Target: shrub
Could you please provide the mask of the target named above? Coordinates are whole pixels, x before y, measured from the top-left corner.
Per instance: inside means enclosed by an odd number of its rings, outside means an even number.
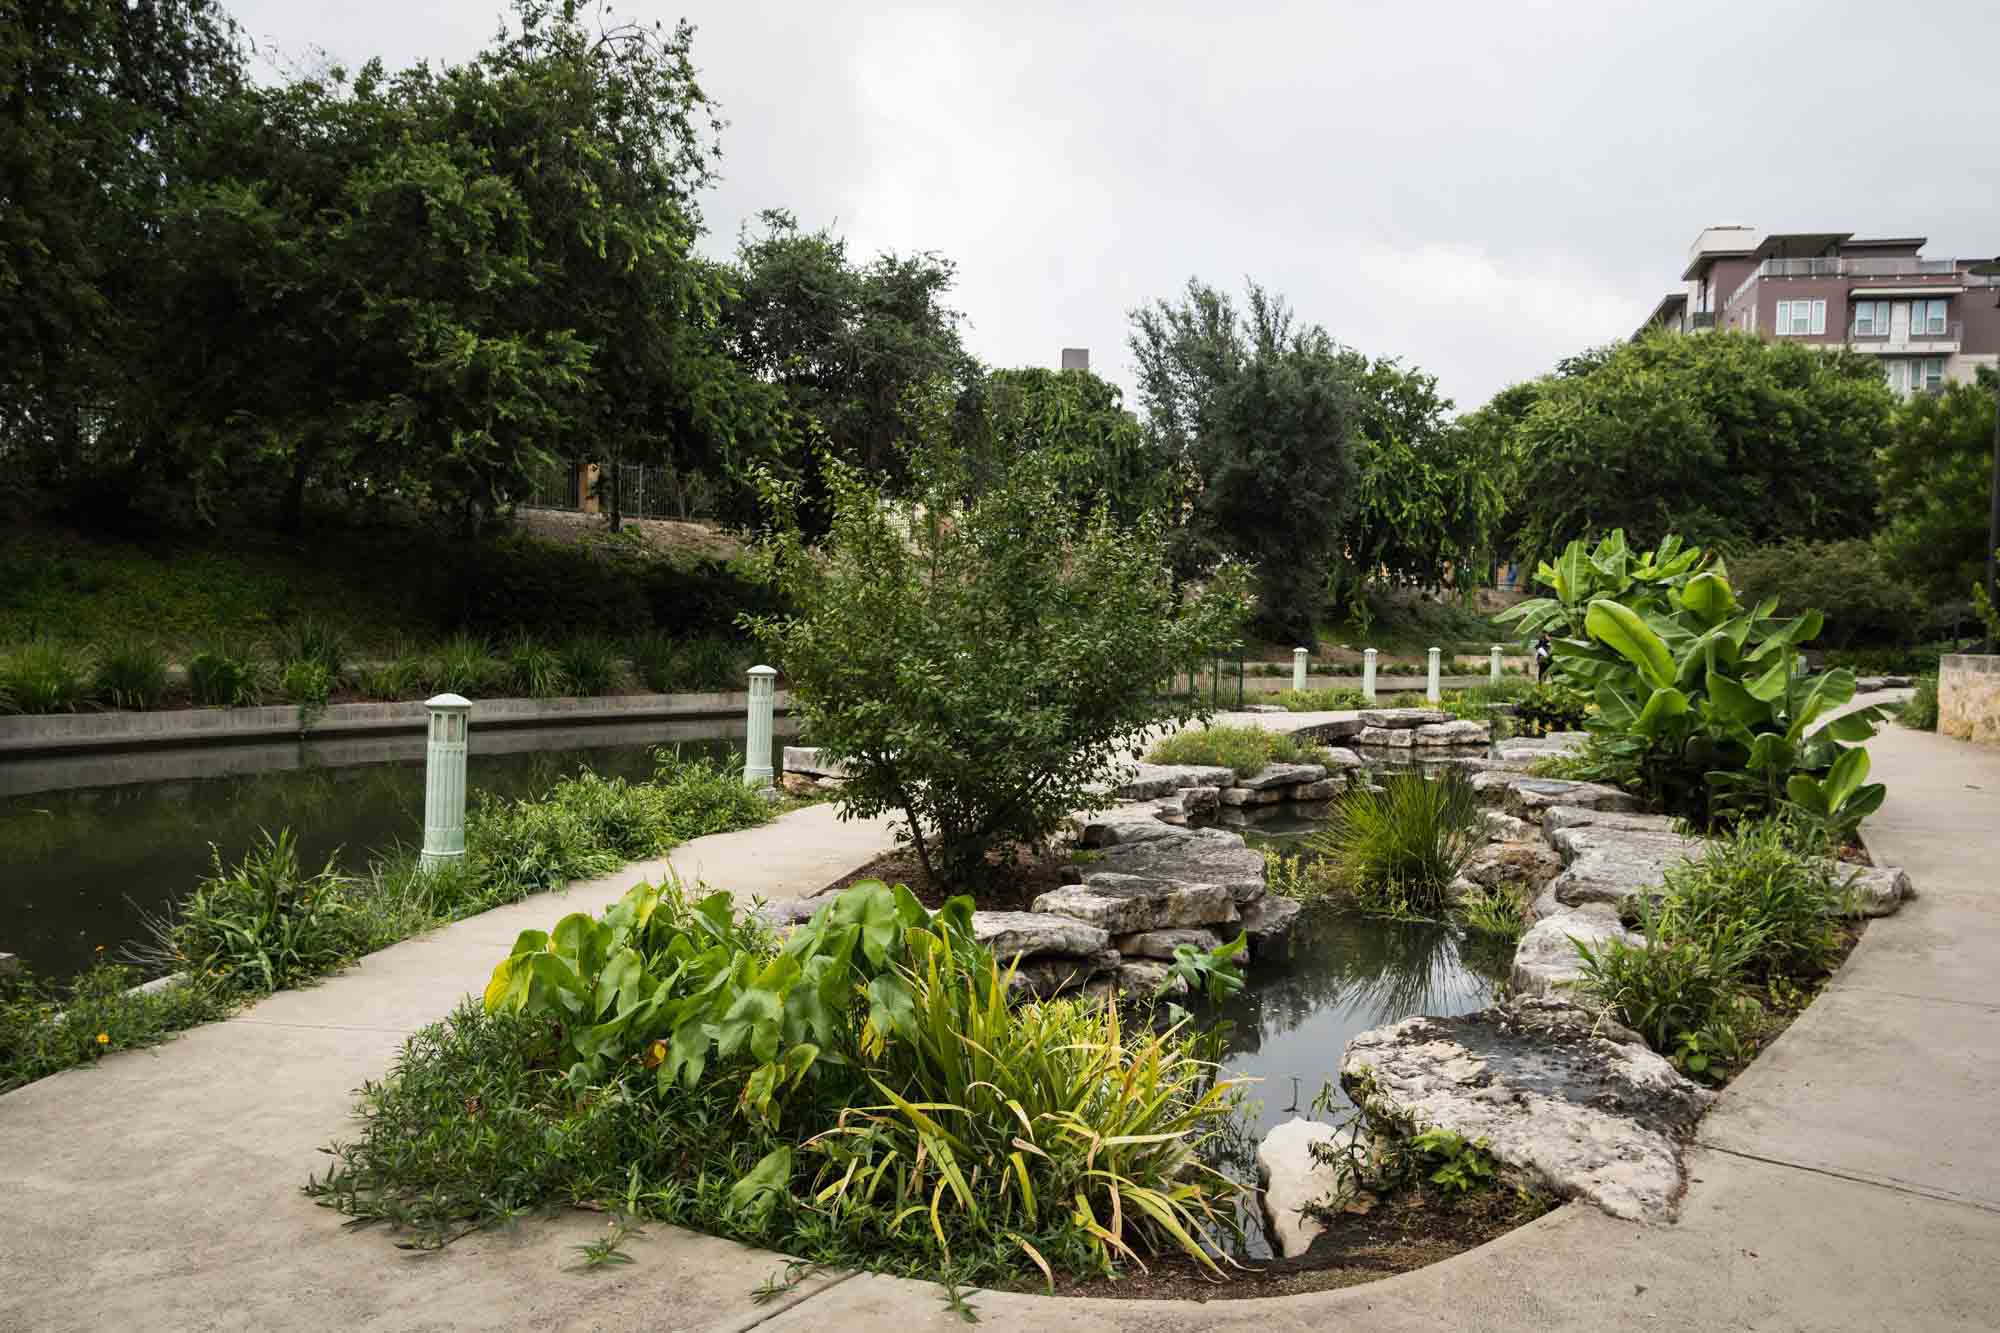
[[[444,605],[449,625],[491,632],[526,630],[550,634],[587,632],[599,626],[645,624],[652,620],[646,587],[658,562],[641,554],[550,542],[521,535],[453,546],[443,573]]]
[[[1745,601],[1753,605],[1767,597],[1775,597],[1781,605],[1820,607],[1826,620],[1821,637],[1829,648],[1844,649],[1860,643],[1909,642],[1921,605],[1916,589],[1884,563],[1875,544],[1865,537],[1823,542],[1796,541],[1740,554],[1729,562],[1729,577]]]
[[[367,942],[364,923],[349,904],[332,858],[317,872],[303,872],[298,864],[296,843],[289,829],[268,835],[233,868],[225,871],[217,854],[212,871],[168,921],[156,926],[155,934],[165,958],[197,978],[212,978],[230,990],[262,994],[297,985],[330,973],[361,953]]]
[[[699,691],[726,691],[746,688],[746,655],[743,644],[731,639],[709,636],[686,640],[680,644],[676,665],[678,676],[677,689]]]
[[[1938,679],[1937,674],[1928,674],[1917,678],[1912,696],[1902,705],[1898,717],[1903,726],[1918,730],[1937,731],[1939,718]]]
[[[983,882],[995,846],[1045,843],[1075,811],[1109,801],[1099,781],[1163,719],[1187,720],[1200,710],[1193,699],[1155,700],[1132,683],[1165,680],[1177,666],[1232,645],[1245,608],[1240,570],[1224,565],[1192,595],[1172,577],[1162,525],[1151,517],[1128,529],[1102,515],[1076,524],[1051,517],[1071,512],[1057,462],[1038,451],[1020,459],[993,485],[961,504],[969,483],[946,454],[925,454],[913,468],[919,483],[908,498],[884,504],[873,479],[841,464],[827,470],[833,522],[826,542],[813,547],[797,522],[800,492],[771,482],[766,496],[779,518],[764,555],[772,577],[799,609],[789,618],[747,618],[744,623],[788,675],[793,709],[824,753],[853,771],[838,795],[844,815],[866,817],[896,809],[926,871],[958,886]]]
[[[1285,690],[1275,695],[1275,702],[1293,712],[1337,711],[1359,708],[1365,702],[1359,689],[1336,687],[1316,690]]]
[[[15,707],[29,714],[47,714],[72,711],[87,697],[89,664],[82,652],[74,646],[46,635],[26,642],[0,658],[0,672]]]
[[[389,1080],[364,1088],[364,1136],[333,1148],[334,1164],[308,1191],[356,1219],[390,1220],[426,1248],[536,1206],[611,1195],[651,1218],[695,1226],[818,1261],[987,1277],[1027,1268],[1098,1274],[1158,1246],[1210,1263],[1193,1237],[1222,1227],[1238,1187],[1199,1164],[1194,1153],[1228,1120],[1234,1088],[1215,1079],[1210,1044],[1174,1031],[1125,1034],[1116,1005],[1009,1002],[1006,975],[971,937],[969,899],[927,913],[906,891],[867,881],[849,888],[790,936],[781,952],[762,927],[736,918],[727,892],[690,900],[676,884],[637,887],[597,919],[580,913],[522,937],[496,968],[483,1005],[413,1037]]]
[[[430,687],[435,690],[475,698],[501,686],[505,682],[506,668],[493,654],[487,640],[470,634],[457,634],[446,640],[428,659],[426,666]]]
[[[1495,889],[1461,899],[1458,905],[1461,917],[1468,929],[1504,940],[1518,940],[1526,931],[1528,903],[1522,894],[1504,889]]]
[[[99,962],[63,987],[47,984],[26,971],[0,977],[0,1094],[67,1068],[89,1064],[109,1053],[156,1044],[179,1031],[223,1015],[228,1007],[212,986],[188,984],[150,992],[133,992],[140,975],[129,966]]]
[[[335,680],[322,659],[295,659],[284,664],[279,673],[279,691],[289,701],[309,710],[324,706],[331,694]]]
[[[430,664],[423,655],[398,646],[389,660],[378,665],[361,669],[358,674],[358,685],[362,693],[372,698],[398,701],[416,698],[430,694]]]
[[[1829,918],[1840,900],[1831,862],[1801,853],[1801,830],[1774,819],[1744,823],[1706,844],[1699,858],[1667,870],[1665,892],[1647,930],[1671,938],[1717,934],[1740,921],[1758,942],[1758,952],[1744,967],[1757,980],[1779,974],[1804,979],[1822,974],[1838,955],[1839,940]]]
[[[1614,938],[1595,946],[1576,940],[1585,988],[1602,1000],[1622,1023],[1640,1033],[1654,1050],[1670,1055],[1684,1038],[1729,1017],[1740,999],[1739,982],[1762,947],[1762,938],[1749,924],[1737,920],[1707,934],[1664,937],[1649,930],[1646,942],[1636,946]]]
[[[1588,699],[1583,692],[1559,683],[1549,683],[1530,687],[1516,701],[1514,718],[1517,725],[1528,735],[1546,735],[1553,732],[1581,730],[1586,722]]]
[[[239,650],[225,640],[217,640],[198,649],[190,658],[187,669],[192,699],[198,705],[231,707],[256,705],[260,700],[263,671],[262,666],[247,650]]]
[[[1181,731],[1156,741],[1146,753],[1146,761],[1155,764],[1220,766],[1231,768],[1240,779],[1250,777],[1272,762],[1275,743],[1280,739],[1279,734],[1252,726],[1227,726],[1207,725]]]
[[[505,662],[508,689],[517,695],[538,698],[562,696],[569,692],[570,681],[562,655],[556,650],[526,635],[516,637],[506,651]]]
[[[620,673],[620,656],[617,646],[605,638],[593,635],[580,635],[566,640],[558,650],[562,669],[575,693],[580,696],[602,695],[610,692]]]
[[[156,707],[165,693],[167,682],[167,663],[164,653],[154,645],[134,639],[123,639],[100,651],[96,667],[93,690],[97,697],[119,709],[147,709]]]
[[[1308,853],[1322,860],[1323,874],[1365,908],[1400,915],[1438,915],[1450,905],[1450,885],[1485,840],[1484,821],[1469,781],[1455,769],[1431,780],[1415,773],[1385,774],[1381,792],[1356,788],[1335,799],[1327,827],[1307,840]]]

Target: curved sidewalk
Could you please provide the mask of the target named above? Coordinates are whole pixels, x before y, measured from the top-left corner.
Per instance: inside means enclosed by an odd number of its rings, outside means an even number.
[[[1906,866],[1922,896],[1871,929],[1824,994],[1724,1095],[1690,1154],[1691,1185],[1678,1226],[1648,1230],[1572,1205],[1481,1249],[1430,1268],[1341,1292],[1199,1305],[975,1295],[983,1324],[1006,1329],[1580,1329],[1992,1329],[2000,1307],[2000,887],[2000,752],[1890,727],[1870,748],[1891,798],[1867,829],[1878,861]],[[959,1329],[931,1284],[849,1274],[811,1277],[768,1306],[754,1303],[750,1290],[781,1267],[775,1256],[660,1226],[629,1247],[637,1262],[614,1272],[578,1273],[563,1265],[602,1220],[576,1212],[465,1240],[439,1255],[407,1257],[380,1234],[352,1235],[297,1193],[320,1145],[348,1131],[352,1088],[384,1071],[403,1036],[476,987],[517,930],[602,901],[646,867],[610,881],[528,901],[389,949],[316,989],[273,997],[240,1018],[0,1098],[0,1328],[476,1328]],[[673,860],[715,881],[783,897],[810,891],[887,843],[881,828],[837,824],[818,806],[758,830],[690,843]],[[841,844],[847,865],[819,873]]]

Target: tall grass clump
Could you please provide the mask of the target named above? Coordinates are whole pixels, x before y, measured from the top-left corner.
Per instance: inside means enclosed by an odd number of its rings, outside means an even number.
[[[15,709],[31,714],[48,714],[74,711],[89,693],[90,664],[83,651],[54,637],[44,636],[29,641],[0,656],[0,677]]]
[[[295,620],[274,634],[275,657],[284,662],[306,661],[320,664],[330,680],[337,681],[347,664],[349,645],[346,635],[329,621],[309,616]]]
[[[214,853],[212,872],[166,921],[154,923],[153,931],[160,962],[197,978],[212,979],[234,991],[265,994],[327,975],[359,955],[369,943],[364,919],[355,911],[332,857],[316,872],[302,869],[291,830],[265,835],[234,867],[225,868]]]
[[[517,695],[535,698],[557,697],[569,693],[570,681],[561,652],[524,634],[510,643],[504,653],[508,679],[507,688]]]
[[[278,690],[285,699],[311,712],[323,707],[328,700],[335,685],[335,678],[321,659],[299,658],[285,662],[278,672]]]
[[[1154,742],[1146,754],[1147,762],[1160,764],[1218,766],[1230,768],[1240,778],[1250,777],[1271,763],[1323,763],[1325,750],[1312,742],[1255,727],[1226,725],[1191,728]]]
[[[620,653],[617,645],[601,636],[581,635],[565,640],[558,650],[562,670],[574,692],[580,696],[592,696],[610,693],[621,671]]]
[[[635,637],[626,643],[626,651],[632,662],[635,673],[646,689],[655,693],[672,692],[676,686],[676,668],[677,646],[672,637],[657,632]]]
[[[376,699],[396,701],[418,698],[432,693],[430,663],[423,654],[399,644],[385,662],[361,668],[357,673],[357,686],[363,694]]]
[[[118,709],[141,710],[156,707],[167,689],[167,662],[163,651],[151,643],[128,638],[113,642],[98,654],[92,692],[100,699]]]
[[[226,640],[214,640],[202,646],[190,657],[187,668],[191,696],[197,705],[231,707],[256,705],[261,697],[264,672],[261,662],[246,648],[240,648]]]
[[[1430,780],[1417,773],[1386,774],[1379,790],[1353,789],[1334,800],[1327,827],[1307,840],[1308,853],[1320,860],[1320,872],[1364,909],[1400,915],[1439,916],[1450,906],[1449,886],[1486,839],[1482,816],[1470,782],[1455,769]]]
[[[446,640],[430,657],[427,664],[430,687],[438,691],[473,697],[487,694],[505,681],[506,667],[493,653],[490,644],[482,637],[461,633]]]
[[[1939,719],[1938,676],[1933,673],[1916,677],[1913,695],[1901,705],[1898,718],[1903,726],[1913,729],[1933,732],[1937,730]]]

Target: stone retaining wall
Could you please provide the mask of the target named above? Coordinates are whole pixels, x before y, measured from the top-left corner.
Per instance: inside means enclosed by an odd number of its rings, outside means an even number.
[[[1959,654],[1941,657],[1938,691],[1939,731],[1944,735],[1977,743],[2000,745],[2000,656]]]

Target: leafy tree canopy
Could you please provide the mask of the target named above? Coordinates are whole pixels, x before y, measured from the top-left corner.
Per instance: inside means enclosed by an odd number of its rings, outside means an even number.
[[[1132,523],[1145,514],[1165,511],[1176,497],[1177,481],[1171,461],[1123,407],[1120,388],[1086,370],[1021,369],[994,370],[977,379],[958,404],[956,431],[975,490],[991,486],[1010,465],[1031,455],[1047,456],[1075,510],[1082,516],[1103,505],[1121,522]]]
[[[1950,383],[1935,394],[1914,394],[1894,411],[1885,446],[1876,458],[1884,524],[1877,543],[1888,562],[1935,601],[1964,602],[1972,585],[1983,578],[1988,530],[1990,471],[1995,429],[1995,380],[1993,371],[1981,368],[1976,383]]]

